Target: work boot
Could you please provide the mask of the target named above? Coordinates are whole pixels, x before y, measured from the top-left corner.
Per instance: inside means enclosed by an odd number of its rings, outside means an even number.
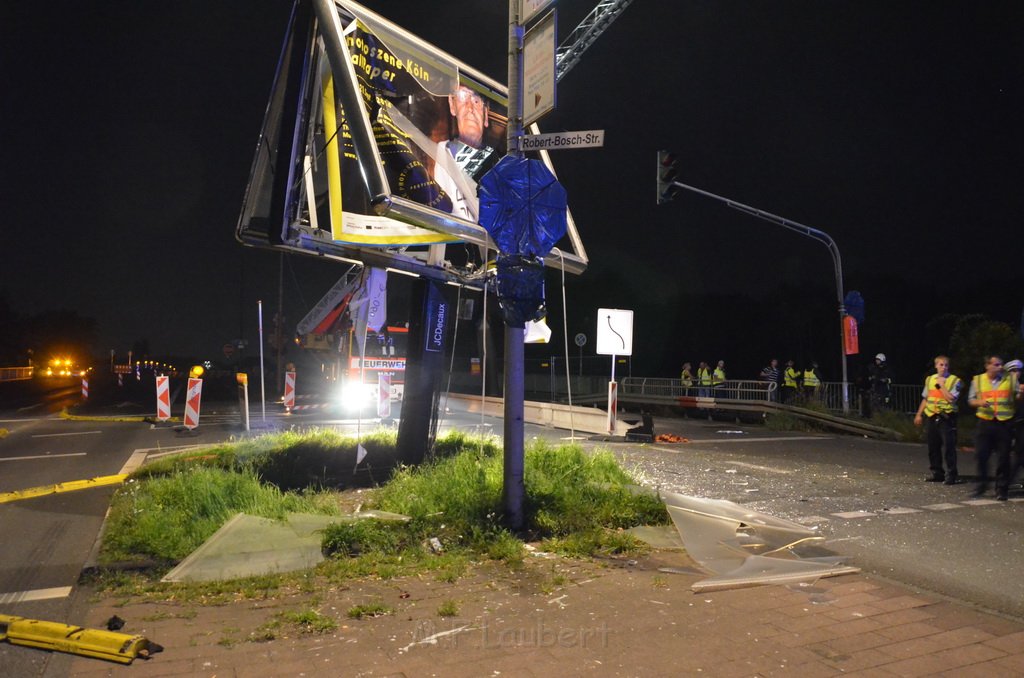
[[[970,496],[973,500],[979,498],[983,496],[987,490],[987,486],[983,485],[979,485],[971,494]]]
[[[958,481],[958,476],[956,472],[951,472],[946,475],[944,482],[945,485],[955,485]]]
[[[925,479],[925,482],[944,482],[944,476],[940,474],[933,474]]]

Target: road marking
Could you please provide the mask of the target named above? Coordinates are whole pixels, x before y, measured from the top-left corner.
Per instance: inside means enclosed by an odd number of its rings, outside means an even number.
[[[17,419],[0,419],[0,423],[19,423],[24,422],[39,421],[43,418],[19,418]]]
[[[922,508],[933,511],[939,511],[956,509],[963,508],[963,504],[945,503],[937,503],[939,504],[927,505]]]
[[[981,498],[977,499],[972,499],[961,502],[966,505],[973,506],[980,506],[997,504],[1001,503],[999,501],[992,499],[986,499]]]
[[[786,437],[776,437],[746,438],[740,437],[724,439],[690,439],[689,444],[710,443],[741,443],[764,442],[777,442],[800,441],[814,440],[818,441],[831,439],[830,437],[824,436],[788,436]]]
[[[14,603],[53,599],[67,597],[72,592],[72,587],[69,586],[65,587],[59,587],[0,594],[0,604],[4,605]]]
[[[896,514],[909,514],[914,513],[923,512],[923,510],[914,508],[902,507],[897,506],[895,507],[881,509],[883,513]]]
[[[732,465],[766,472],[782,474],[791,474],[795,471],[767,467],[749,463],[736,461],[728,461],[724,463]]]
[[[43,455],[37,455],[16,457],[0,458],[0,462],[9,461],[17,461],[28,460],[43,459],[67,457],[86,456],[86,452],[82,452],[78,453],[51,454]]]
[[[80,435],[99,434],[103,431],[95,430],[97,431],[71,432],[66,433],[46,434],[35,434],[30,437],[37,438],[59,437]]]
[[[859,519],[874,516],[877,514],[867,511],[860,510],[854,511],[836,513],[832,513],[831,515],[846,519]]]
[[[829,522],[831,519],[821,516],[814,515],[810,516],[807,516],[795,519],[795,523],[796,522],[803,525],[811,525],[824,522]]]
[[[135,471],[142,465],[146,458],[146,453],[141,451],[135,450],[119,472],[119,475],[127,475]]]

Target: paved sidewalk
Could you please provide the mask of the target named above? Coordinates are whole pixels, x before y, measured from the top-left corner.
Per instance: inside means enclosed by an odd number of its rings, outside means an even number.
[[[207,607],[178,603],[136,603],[110,599],[92,600],[84,623],[99,628],[114,613],[128,621],[122,632],[143,634],[166,648],[151,659],[124,666],[78,657],[53,654],[47,676],[94,678],[105,676],[414,676],[802,676],[983,676],[1024,674],[1024,624],[974,610],[861,574],[824,579],[810,585],[768,586],[695,595],[688,587],[704,575],[662,573],[658,567],[693,568],[693,563],[681,552],[661,551],[636,561],[620,559],[595,562],[533,557],[518,571],[480,564],[455,583],[443,583],[430,577],[344,582],[313,592],[294,592],[262,600]],[[337,629],[324,634],[305,634],[287,622],[271,629],[281,613],[313,610],[336,619]],[[355,605],[374,602],[389,606],[394,613],[374,618],[350,619],[346,613]],[[458,606],[456,615],[442,618],[438,612],[445,604]]]

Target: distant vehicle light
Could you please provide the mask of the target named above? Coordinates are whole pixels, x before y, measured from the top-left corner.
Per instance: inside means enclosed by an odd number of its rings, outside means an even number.
[[[376,390],[376,386],[371,384],[362,384],[355,381],[351,381],[342,386],[339,392],[338,401],[343,410],[356,410],[368,407],[375,402]]]

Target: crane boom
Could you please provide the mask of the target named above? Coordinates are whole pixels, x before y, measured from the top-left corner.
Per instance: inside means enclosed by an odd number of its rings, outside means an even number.
[[[569,70],[577,64],[585,51],[608,27],[633,0],[600,0],[594,8],[556,50],[556,80],[561,80]]]

